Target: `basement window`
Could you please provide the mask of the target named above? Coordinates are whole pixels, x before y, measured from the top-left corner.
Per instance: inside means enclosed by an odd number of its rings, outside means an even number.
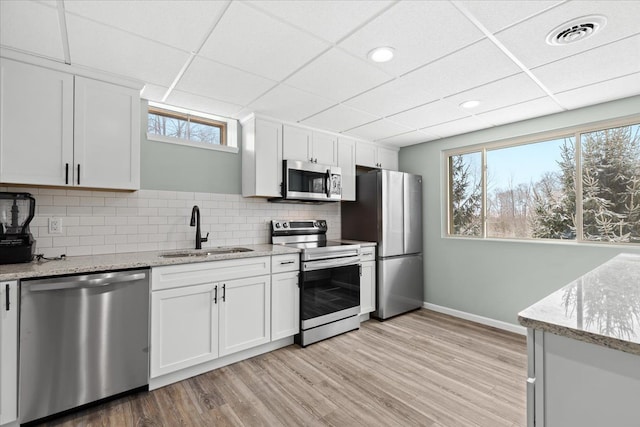
[[[202,113],[197,113],[186,110],[153,103],[150,103],[148,109],[147,132],[147,139],[159,142],[171,143],[193,147],[233,152],[237,153],[237,121],[235,120]]]

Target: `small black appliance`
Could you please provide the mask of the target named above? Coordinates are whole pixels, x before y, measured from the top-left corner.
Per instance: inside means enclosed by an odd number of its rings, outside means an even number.
[[[35,248],[35,242],[29,230],[29,224],[33,219],[35,211],[35,200],[30,193],[18,193],[0,192],[0,264],[24,263],[32,261]]]

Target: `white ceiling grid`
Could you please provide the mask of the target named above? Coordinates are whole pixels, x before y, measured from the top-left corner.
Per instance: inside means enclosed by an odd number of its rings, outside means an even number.
[[[150,100],[239,119],[252,112],[397,146],[404,146],[640,94],[640,1],[441,1],[255,0],[214,1],[140,0],[66,0],[62,1],[4,0],[0,2],[0,47],[65,62],[65,42],[58,12],[67,26],[70,64],[146,82],[142,95]],[[595,14],[606,16],[607,25],[591,38],[567,46],[551,46],[545,43],[547,32],[570,19]],[[393,46],[396,56],[390,63],[376,64],[367,60],[367,53],[377,46]],[[460,108],[459,104],[474,98],[482,103],[471,111]]]

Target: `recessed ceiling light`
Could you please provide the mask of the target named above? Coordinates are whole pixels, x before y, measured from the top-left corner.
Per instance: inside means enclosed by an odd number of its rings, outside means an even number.
[[[592,15],[574,19],[559,26],[552,30],[546,37],[546,42],[551,45],[558,46],[566,45],[583,40],[590,37],[606,25],[607,21],[606,17],[599,15]]]
[[[379,47],[372,50],[368,53],[368,58],[373,61],[381,63],[390,61],[394,55],[394,49],[390,47]]]
[[[460,108],[461,107],[465,109],[471,109],[477,107],[480,103],[480,101],[476,100],[468,100],[470,101],[466,101],[460,104]]]

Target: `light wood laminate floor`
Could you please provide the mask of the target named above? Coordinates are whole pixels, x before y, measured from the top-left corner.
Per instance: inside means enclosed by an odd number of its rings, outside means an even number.
[[[363,323],[360,329],[304,348],[293,345],[156,390],[126,397],[49,422],[49,426],[352,426],[433,426],[441,427],[464,426],[508,427],[525,425],[525,403],[526,347],[525,337],[422,309],[384,322],[372,320]]]

